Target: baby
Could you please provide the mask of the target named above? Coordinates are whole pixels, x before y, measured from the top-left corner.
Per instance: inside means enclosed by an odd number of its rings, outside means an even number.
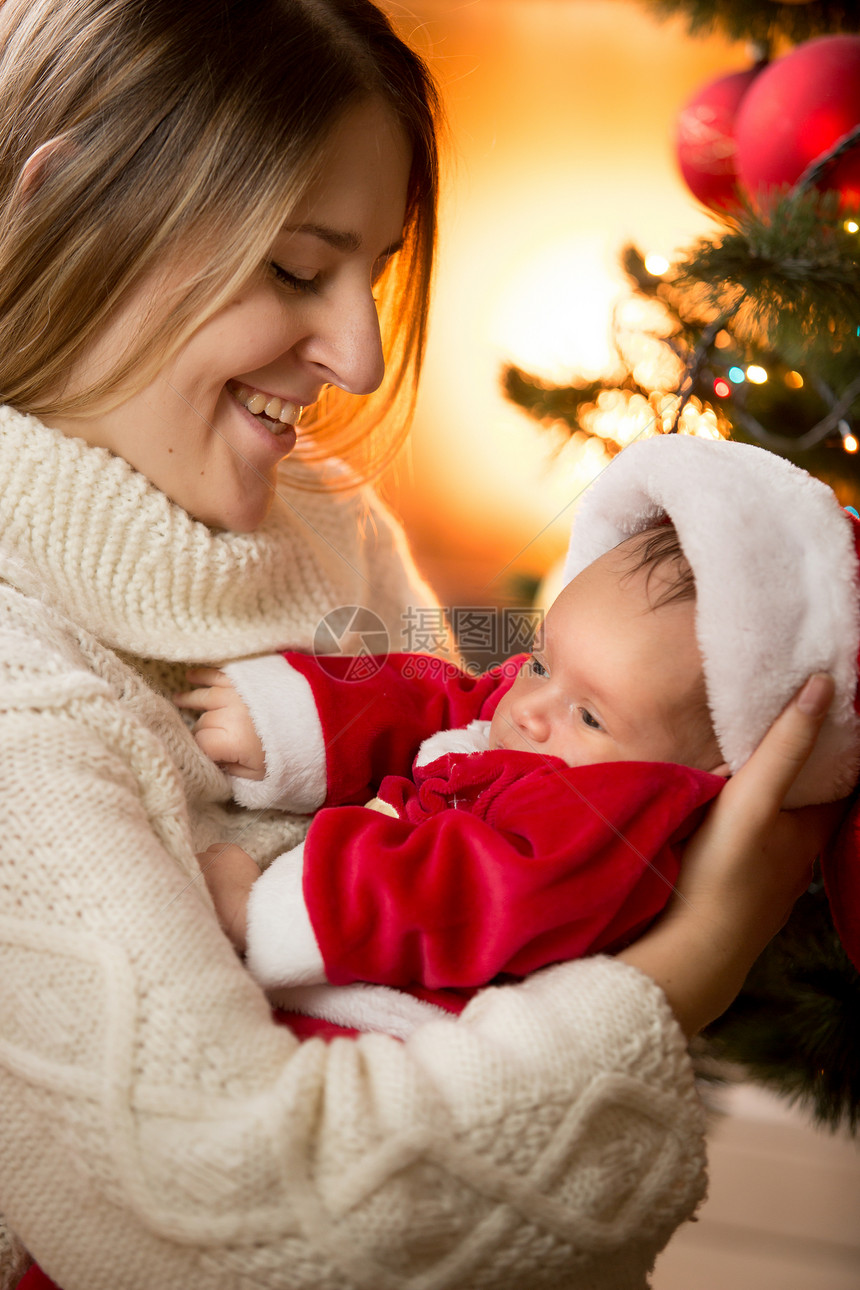
[[[220,918],[259,981],[269,986],[366,981],[424,989],[473,988],[503,973],[521,975],[560,959],[621,947],[638,935],[665,905],[678,872],[682,844],[728,775],[742,764],[789,697],[812,671],[831,671],[838,687],[826,732],[799,783],[795,802],[830,799],[850,790],[857,770],[858,724],[853,707],[858,639],[857,561],[851,523],[825,485],[761,449],[671,436],[627,448],[591,490],[574,525],[567,585],[547,613],[541,640],[530,656],[473,679],[425,656],[397,655],[378,661],[374,676],[358,683],[345,680],[349,660],[288,654],[190,674],[196,689],[177,702],[203,712],[195,730],[200,747],[231,771],[238,801],[317,813],[303,844],[275,860],[262,877],[253,861],[235,848],[203,868]]]

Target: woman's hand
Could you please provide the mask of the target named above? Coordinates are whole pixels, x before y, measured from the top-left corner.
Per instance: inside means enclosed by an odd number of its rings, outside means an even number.
[[[187,678],[194,689],[174,696],[176,707],[202,712],[192,731],[201,751],[235,777],[262,780],[265,774],[264,749],[255,729],[248,709],[225,673],[215,668],[201,668],[188,671]]]
[[[220,925],[241,955],[246,952],[247,921],[247,906],[253,884],[260,875],[260,870],[254,860],[236,844],[214,844],[196,856],[214,904]]]
[[[782,801],[810,753],[833,697],[833,682],[827,675],[813,676],[780,715],[750,759],[726,785],[687,845],[677,891],[659,922],[618,957],[653,977],[664,991],[683,1029],[690,1036],[721,1014],[738,993],[753,962],[787,918],[795,901],[809,885],[812,862],[844,813],[845,803],[780,812]]]

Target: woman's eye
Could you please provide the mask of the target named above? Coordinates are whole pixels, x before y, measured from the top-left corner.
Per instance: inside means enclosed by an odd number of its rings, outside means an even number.
[[[530,671],[535,675],[544,676],[548,675],[548,672],[544,665],[535,657],[531,655],[529,662]]]
[[[580,708],[580,713],[583,723],[590,728],[600,730],[603,728],[598,720],[585,708]]]
[[[315,294],[319,288],[318,275],[308,278],[303,278],[291,272],[272,260],[269,265],[277,281],[296,293]]]

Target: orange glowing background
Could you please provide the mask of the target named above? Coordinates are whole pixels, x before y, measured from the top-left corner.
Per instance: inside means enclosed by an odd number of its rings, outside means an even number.
[[[562,465],[553,461],[549,435],[505,400],[499,388],[499,373],[507,360],[562,382],[571,374],[603,374],[612,364],[609,330],[612,306],[624,286],[616,255],[627,240],[664,257],[713,226],[676,173],[673,144],[674,119],[686,99],[706,81],[747,65],[747,51],[716,38],[692,41],[680,22],[658,23],[634,0],[415,0],[410,6],[387,4],[400,29],[428,58],[443,88],[451,126],[437,285],[429,351],[412,443],[387,490],[409,531],[421,564],[442,595],[496,601],[513,572],[539,576],[565,548],[575,495],[604,462],[601,446],[589,443]]]

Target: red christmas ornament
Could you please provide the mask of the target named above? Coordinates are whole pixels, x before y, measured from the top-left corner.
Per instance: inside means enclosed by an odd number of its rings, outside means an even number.
[[[736,162],[740,182],[752,198],[766,201],[773,187],[795,183],[804,170],[860,122],[860,35],[823,36],[804,44],[765,68],[743,99],[735,122]],[[854,148],[833,164],[819,182],[819,188],[840,191],[844,207],[854,209],[860,206],[860,148]]]
[[[741,103],[762,68],[756,67],[749,70],[730,74],[711,82],[698,91],[684,106],[677,121],[676,138],[677,159],[686,184],[699,200],[712,209],[725,209],[738,205],[737,178],[735,155],[734,122]]]

